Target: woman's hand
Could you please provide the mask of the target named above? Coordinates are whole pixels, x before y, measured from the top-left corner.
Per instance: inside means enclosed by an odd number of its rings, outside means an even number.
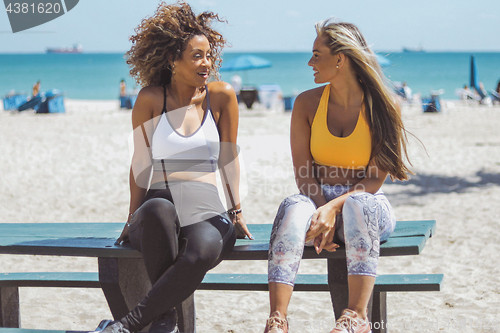
[[[248,236],[248,238],[252,240],[254,239],[247,226],[244,220],[242,213],[241,212],[237,214],[229,214],[231,220],[236,230],[236,234],[238,239],[242,239],[246,236]]]
[[[314,241],[314,246],[318,254],[324,249],[331,252],[336,250],[340,245],[333,243],[333,240],[335,232],[336,215],[341,211],[335,204],[335,200],[333,200],[328,203],[318,208],[313,215],[311,219],[311,226],[306,235],[306,242]]]
[[[129,216],[125,225],[123,229],[121,234],[117,240],[116,239],[115,245],[119,245],[123,242],[128,242],[130,241],[129,236],[130,221],[132,214],[129,214]]]

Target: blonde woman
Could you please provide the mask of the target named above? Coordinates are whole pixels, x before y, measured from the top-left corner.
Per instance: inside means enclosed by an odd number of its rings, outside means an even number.
[[[127,62],[131,67],[130,73],[143,88],[139,93],[132,112],[132,123],[134,130],[134,152],[130,173],[130,201],[127,224],[117,242],[130,241],[133,248],[141,252],[152,287],[146,296],[130,313],[116,321],[104,321],[99,325],[103,332],[123,333],[138,332],[151,323],[148,333],[177,332],[175,307],[191,295],[201,283],[207,271],[217,265],[231,250],[238,236],[252,238],[245,224],[239,201],[239,167],[236,143],[238,124],[238,107],[235,93],[229,84],[222,82],[208,82],[210,77],[217,74],[221,50],[226,40],[209,25],[213,21],[221,21],[216,14],[207,11],[196,16],[186,2],[171,5],[161,3],[154,15],[143,20],[132,37],[133,46],[127,54]],[[216,170],[220,169],[226,195],[228,212],[222,204],[216,184]]]
[[[391,91],[385,84],[385,80],[375,56],[357,27],[348,23],[337,23],[330,19],[316,25],[317,37],[314,42],[312,56],[308,64],[313,68],[315,83],[326,85],[304,92],[297,97],[294,105],[291,122],[291,147],[296,180],[300,193],[286,198],[279,208],[273,227],[269,252],[269,282],[271,314],[266,324],[265,333],[284,333],[288,332],[287,311],[304,246],[314,246],[318,253],[324,250],[335,251],[339,242],[345,243],[348,271],[349,302],[331,333],[371,333],[367,312],[367,307],[374,285],[378,262],[380,243],[387,239],[395,227],[395,217],[390,204],[380,189],[388,174],[394,179],[406,180],[410,171],[405,164],[406,148],[406,137],[400,114],[400,110]]]

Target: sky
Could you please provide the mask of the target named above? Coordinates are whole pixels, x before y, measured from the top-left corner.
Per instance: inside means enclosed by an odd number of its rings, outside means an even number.
[[[188,0],[196,13],[207,10],[215,12],[227,20],[229,24],[220,24],[216,26],[231,44],[227,52],[271,52],[310,51],[315,36],[314,23],[331,17],[356,24],[375,51],[400,51],[404,47],[416,48],[421,46],[428,51],[500,51],[500,0],[494,0],[358,0],[343,1],[331,0]],[[47,47],[67,47],[80,42],[87,53],[124,53],[130,48],[129,38],[142,19],[153,14],[160,1],[156,0],[81,0],[71,11],[54,20],[22,32],[12,33],[5,9],[0,12],[0,53],[43,53]]]

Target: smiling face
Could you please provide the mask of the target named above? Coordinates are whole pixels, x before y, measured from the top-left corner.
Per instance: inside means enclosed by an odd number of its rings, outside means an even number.
[[[309,66],[311,66],[314,72],[314,79],[315,83],[319,84],[329,82],[333,80],[338,73],[336,66],[339,60],[339,55],[331,55],[330,50],[326,45],[326,38],[319,35],[315,40],[313,46],[313,54],[311,58],[308,63]]]
[[[173,78],[176,81],[185,83],[197,87],[204,86],[207,82],[212,64],[211,49],[208,39],[203,35],[195,35],[187,43],[185,49],[180,58],[173,63],[174,70],[175,74]]]

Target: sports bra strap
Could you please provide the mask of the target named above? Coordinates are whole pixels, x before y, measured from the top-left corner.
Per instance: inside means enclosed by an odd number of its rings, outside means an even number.
[[[163,86],[164,90],[164,102],[162,112],[162,114],[166,112],[167,112],[166,107],[166,85]]]
[[[209,86],[205,85],[206,92],[207,104],[207,111],[212,109],[210,107],[210,103],[209,92],[208,87]]]

